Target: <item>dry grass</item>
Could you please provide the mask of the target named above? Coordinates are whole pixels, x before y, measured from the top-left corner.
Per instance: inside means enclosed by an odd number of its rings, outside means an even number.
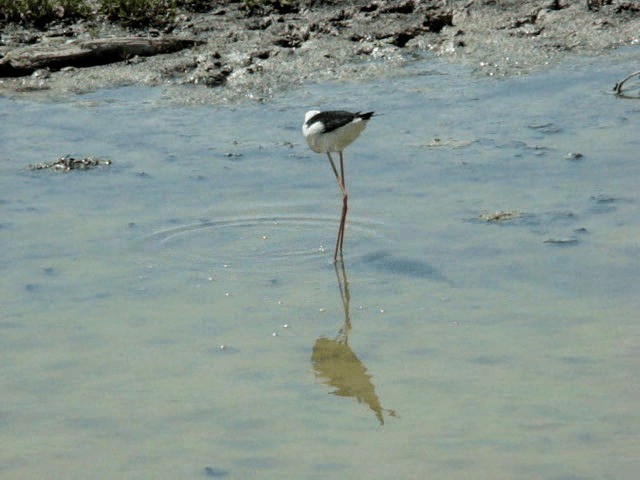
[[[227,2],[223,1],[191,0],[0,0],[0,23],[14,23],[41,28],[54,21],[72,21],[81,18],[90,19],[98,15],[104,15],[110,20],[136,27],[165,24],[173,18],[177,6],[188,8],[192,5],[196,8],[205,9],[208,5],[212,6]]]
[[[99,15],[104,16],[109,20],[133,27],[141,27],[166,25],[172,21],[178,8],[183,8],[190,11],[206,11],[234,1],[235,0],[0,0],[0,24],[15,23],[40,28],[44,28],[53,21],[73,21],[79,19],[92,19]],[[248,11],[258,11],[262,8],[269,8],[284,12],[294,8],[300,0],[241,0]]]
[[[0,21],[10,23],[19,23],[41,27],[53,21],[65,18],[72,19],[84,17],[91,13],[90,7],[85,0],[0,0]]]

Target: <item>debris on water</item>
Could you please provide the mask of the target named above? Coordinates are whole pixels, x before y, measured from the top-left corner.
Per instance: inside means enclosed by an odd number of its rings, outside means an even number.
[[[236,347],[232,346],[228,344],[221,344],[214,347],[209,348],[207,352],[214,354],[221,354],[228,355],[235,354],[240,352],[240,349]]]
[[[492,213],[484,212],[479,215],[479,218],[487,222],[495,222],[493,223],[508,221],[516,219],[522,217],[523,214],[521,212],[511,211],[497,211]]]
[[[52,267],[45,267],[43,270],[44,274],[49,275],[47,276],[52,276],[56,275],[56,270]]]
[[[204,472],[207,477],[215,478],[219,478],[227,476],[230,473],[226,470],[209,466],[204,467]]]
[[[112,161],[99,158],[100,157],[93,157],[75,158],[69,155],[67,155],[52,162],[27,165],[30,170],[42,170],[49,169],[55,171],[67,172],[73,170],[87,170],[98,167],[105,167],[111,165]]]
[[[429,148],[444,147],[455,149],[463,148],[471,145],[475,142],[472,140],[464,140],[448,139],[434,138],[424,145]]]
[[[545,240],[544,239],[544,243],[550,244],[561,245],[573,245],[578,243],[578,239],[569,237],[567,238],[549,238]]]
[[[207,466],[208,467],[204,467],[204,473],[207,477],[214,478],[220,478],[225,477],[230,474],[229,473],[229,472],[220,468],[213,467]]]
[[[551,122],[548,123],[534,124],[529,125],[529,128],[538,131],[542,133],[553,134],[561,132],[562,130],[560,127]]]
[[[591,196],[591,199],[595,201],[596,203],[601,204],[606,204],[613,203],[617,200],[613,197],[608,195],[602,194],[595,196]]]
[[[584,156],[582,153],[578,152],[569,152],[565,157],[565,159],[573,161],[581,160]]]
[[[637,93],[638,85],[634,85],[634,90],[632,94],[627,94],[622,92],[622,87],[625,82],[634,77],[640,77],[640,70],[630,74],[626,78],[619,82],[615,84],[614,89],[615,94],[620,97],[627,98],[640,98],[640,94]]]

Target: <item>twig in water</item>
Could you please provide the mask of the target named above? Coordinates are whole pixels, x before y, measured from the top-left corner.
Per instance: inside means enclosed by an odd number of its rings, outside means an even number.
[[[624,79],[616,84],[614,87],[614,91],[616,95],[620,96],[624,96],[622,92],[622,88],[623,84],[633,77],[636,76],[640,76],[640,71],[637,71],[629,75]],[[636,97],[626,97],[629,98],[640,98],[640,96]]]

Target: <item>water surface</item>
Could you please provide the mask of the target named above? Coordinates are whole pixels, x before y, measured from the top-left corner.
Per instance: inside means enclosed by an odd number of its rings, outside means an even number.
[[[0,99],[0,232],[3,248],[1,271],[0,478],[286,478],[633,479],[639,470],[638,429],[640,226],[639,102],[614,98],[609,90],[637,64],[638,48],[577,60],[536,76],[498,80],[474,77],[465,70],[429,59],[412,64],[405,77],[375,83],[310,85],[265,104],[249,104],[228,108],[174,106],[164,100],[163,90],[130,87],[73,97],[63,104]],[[375,110],[381,113],[346,153],[350,209],[345,240],[345,268],[334,268],[331,261],[342,201],[327,159],[308,151],[299,131],[304,112],[311,107]],[[114,161],[109,168],[61,173],[28,170],[26,166],[64,156],[100,156]]]

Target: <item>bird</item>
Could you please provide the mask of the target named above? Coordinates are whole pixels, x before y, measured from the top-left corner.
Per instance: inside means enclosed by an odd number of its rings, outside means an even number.
[[[346,186],[344,171],[344,160],[343,151],[348,146],[363,132],[368,122],[374,115],[373,111],[363,113],[340,110],[323,111],[311,110],[306,113],[302,129],[302,133],[311,150],[317,153],[326,153],[340,188],[343,195],[343,206],[334,255],[334,263],[338,263],[338,255],[343,259],[343,249],[344,231],[348,206],[348,194]],[[338,153],[340,161],[340,170],[339,172],[330,153]]]

